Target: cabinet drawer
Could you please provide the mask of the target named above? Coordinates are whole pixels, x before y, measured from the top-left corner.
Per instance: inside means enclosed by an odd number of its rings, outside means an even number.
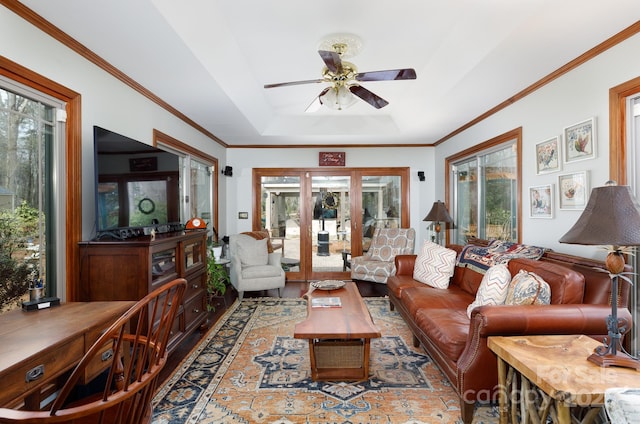
[[[185,322],[186,331],[188,332],[195,327],[202,323],[206,318],[207,313],[206,306],[206,291],[202,290],[202,292],[197,296],[187,301],[184,306]]]
[[[109,366],[113,354],[111,342],[107,342],[100,350],[96,356],[86,368],[82,379],[84,384],[88,383]],[[89,350],[89,349],[108,327],[103,328],[105,329],[96,329],[87,333],[85,336],[85,352]]]
[[[34,358],[4,375],[2,383],[3,388],[0,392],[0,405],[5,405],[17,398],[22,397],[34,390],[44,386],[42,383],[50,380],[76,365],[82,357],[84,352],[84,338],[80,337],[60,346],[54,350]]]
[[[206,290],[206,274],[202,273],[202,274],[189,278],[187,284],[187,288],[183,296],[183,300],[187,301],[191,299],[197,295],[200,295],[201,290]]]

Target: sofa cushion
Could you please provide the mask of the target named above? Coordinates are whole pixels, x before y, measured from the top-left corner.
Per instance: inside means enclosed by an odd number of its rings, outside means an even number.
[[[504,264],[515,258],[525,258],[537,260],[541,258],[546,249],[540,247],[499,240],[492,240],[487,247],[472,245],[467,245],[462,251],[459,257],[457,265],[469,267],[481,273],[485,272],[492,266],[496,264]]]
[[[418,281],[437,288],[446,289],[449,285],[449,281],[454,272],[456,257],[456,251],[446,248],[430,241],[425,241],[422,248],[415,261],[413,278]]]
[[[236,253],[239,257],[243,266],[267,265],[268,263],[267,239],[263,239],[257,240],[250,237],[238,237],[237,242],[237,251]]]
[[[512,275],[516,275],[521,269],[537,274],[548,283],[551,291],[551,304],[573,304],[582,303],[584,295],[585,281],[584,275],[565,266],[545,261],[525,259],[514,259],[509,262],[508,266]]]
[[[551,296],[549,284],[538,275],[521,269],[511,280],[505,302],[505,304],[516,305],[549,305]]]
[[[475,299],[467,308],[467,316],[470,318],[473,309],[478,306],[487,305],[500,305],[505,303],[511,280],[511,275],[508,268],[505,264],[498,264],[489,268],[483,277]]]
[[[468,336],[470,321],[466,314],[464,309],[436,309],[424,308],[417,311],[415,318],[415,322],[422,331],[438,348],[441,352],[454,362],[459,358],[466,346]]]
[[[413,279],[412,275],[400,275],[396,274],[395,276],[392,276],[387,279],[387,285],[388,293],[396,298],[400,299],[402,291],[407,288],[414,287],[424,287],[424,283],[418,282],[417,280]]]
[[[460,310],[466,316],[466,307],[473,301],[474,297],[465,292],[456,286],[451,286],[447,289],[439,289],[421,283],[420,287],[407,287],[402,290],[400,298],[410,316],[415,318],[416,313],[421,309],[433,309]]]

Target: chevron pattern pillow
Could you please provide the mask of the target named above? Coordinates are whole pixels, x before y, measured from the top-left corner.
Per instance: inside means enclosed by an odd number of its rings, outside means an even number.
[[[430,241],[425,241],[422,248],[415,261],[413,277],[415,280],[433,287],[444,289],[448,288],[450,278],[453,276],[457,254],[454,250],[446,248]]]
[[[505,303],[511,279],[511,275],[506,264],[499,264],[491,267],[487,270],[483,277],[477,292],[475,300],[467,307],[467,314],[470,319],[473,308],[484,305],[500,305]]]

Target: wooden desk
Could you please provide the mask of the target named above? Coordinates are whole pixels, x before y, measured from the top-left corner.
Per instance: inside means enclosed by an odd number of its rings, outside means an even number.
[[[28,409],[40,409],[42,399],[49,386],[66,371],[74,367],[104,330],[136,302],[130,301],[114,301],[112,302],[76,302],[68,303],[46,309],[30,311],[14,310],[0,315],[0,379],[3,387],[0,391],[0,407],[18,408],[23,403]],[[94,372],[99,373],[99,365]]]
[[[296,324],[294,332],[294,338],[309,339],[310,359],[313,380],[362,380],[368,378],[370,343],[370,338],[377,338],[381,336],[379,329],[374,324],[370,314],[354,282],[347,282],[343,288],[332,290],[317,290],[309,291],[306,295],[308,302],[307,310],[308,315],[305,321]],[[341,301],[341,307],[321,308],[311,308],[311,299],[315,297],[339,297]]]
[[[581,335],[553,335],[551,336],[522,336],[502,337],[494,336],[488,338],[488,347],[497,354],[500,391],[500,423],[517,422],[518,414],[526,416],[520,422],[544,422],[548,415],[556,418],[553,422],[568,424],[573,422],[590,423],[595,419],[604,403],[604,393],[607,388],[618,387],[640,387],[640,372],[633,369],[613,367],[604,368],[590,362],[586,359],[601,343],[587,336]],[[571,407],[585,407],[589,410],[573,421],[571,417]],[[524,404],[518,405],[517,399]]]

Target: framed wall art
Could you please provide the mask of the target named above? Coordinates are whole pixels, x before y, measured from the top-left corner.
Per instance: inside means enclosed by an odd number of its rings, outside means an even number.
[[[543,174],[559,171],[561,168],[561,148],[560,137],[556,136],[535,145],[536,165],[536,174]]]
[[[553,211],[554,207],[553,203],[554,195],[554,189],[553,184],[544,184],[546,185],[533,186],[529,188],[530,208],[530,218],[553,218]]]
[[[592,159],[596,157],[596,147],[597,145],[595,123],[595,118],[591,118],[565,128],[563,132],[564,143],[565,163],[588,159]]]
[[[345,152],[319,152],[319,166],[345,166],[345,159],[346,157]]]
[[[579,210],[585,208],[589,192],[588,171],[581,171],[568,174],[563,174],[558,177],[559,203],[559,208],[569,210]]]

